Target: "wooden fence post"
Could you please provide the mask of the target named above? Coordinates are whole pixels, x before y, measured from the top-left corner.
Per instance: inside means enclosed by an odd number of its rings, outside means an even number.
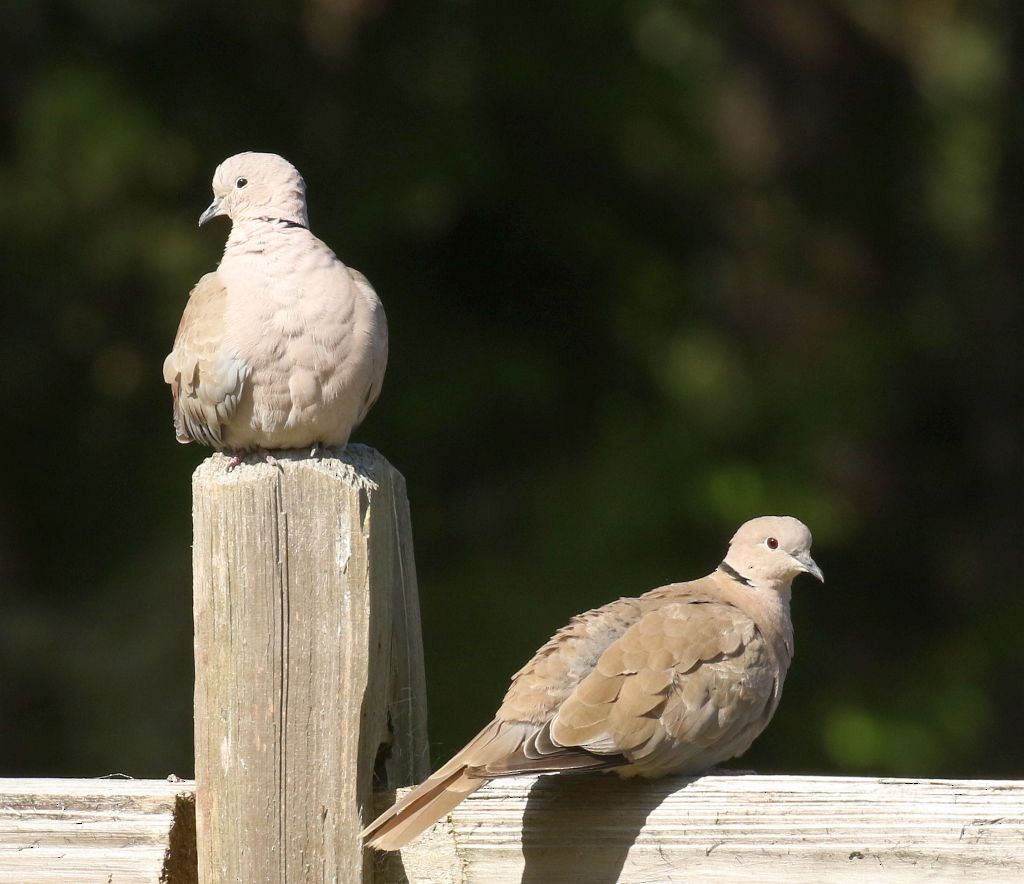
[[[357,882],[370,880],[372,859],[360,846],[358,832],[372,814],[372,791],[420,781],[429,772],[420,624],[410,522],[403,478],[380,454],[364,446],[352,445],[334,457],[310,458],[299,452],[274,453],[279,464],[242,465],[228,473],[226,456],[213,455],[193,475],[194,568],[196,812],[200,882]]]

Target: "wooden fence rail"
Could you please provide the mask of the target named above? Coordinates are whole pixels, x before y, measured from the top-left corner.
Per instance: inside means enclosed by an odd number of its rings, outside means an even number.
[[[671,778],[651,783],[619,780],[610,776],[517,778],[492,783],[472,796],[443,821],[400,852],[377,856],[372,880],[379,884],[542,884],[653,884],[721,882],[946,882],[1021,882],[1024,865],[1024,781],[928,780],[719,774],[695,779]],[[13,884],[193,884],[197,879],[192,782],[101,780],[0,780],[0,883]],[[308,869],[294,881],[355,883],[359,878],[330,877],[321,869]]]
[[[194,783],[184,781],[103,779],[0,779],[0,883],[7,884],[196,884]]]
[[[928,780],[728,774],[647,782],[626,781],[607,775],[580,777],[524,777],[495,781],[466,800],[447,819],[397,854],[380,861],[381,884],[553,884],[571,882],[638,884],[696,882],[877,882],[952,881],[988,883],[1024,881],[1024,781]]]

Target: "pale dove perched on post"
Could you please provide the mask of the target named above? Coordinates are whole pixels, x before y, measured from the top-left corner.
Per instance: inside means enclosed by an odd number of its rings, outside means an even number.
[[[230,157],[217,168],[213,180],[214,201],[199,219],[200,226],[213,217],[226,214],[233,223],[218,270],[203,276],[193,290],[182,317],[173,348],[164,363],[164,378],[172,387],[174,421],[178,442],[194,441],[234,453],[236,464],[246,452],[273,449],[344,445],[380,394],[387,358],[387,328],[383,307],[364,275],[344,265],[308,228],[304,181],[294,166],[275,154],[247,152]]]
[[[521,774],[610,769],[623,776],[656,777],[674,773],[695,774],[743,753],[768,724],[777,706],[794,649],[790,607],[791,581],[803,571],[823,580],[822,573],[810,556],[811,533],[798,519],[767,516],[748,521],[736,532],[724,561],[712,574],[695,581],[664,586],[637,598],[624,598],[571,619],[515,676],[493,721],[451,760],[363,831],[365,844],[388,851],[402,847],[492,778]]]

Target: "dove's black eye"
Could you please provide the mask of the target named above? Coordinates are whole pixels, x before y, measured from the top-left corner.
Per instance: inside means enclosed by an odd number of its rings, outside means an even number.
[[[778,540],[773,537],[768,537],[765,542],[768,548],[774,550],[778,548],[779,544]]]
[[[239,189],[244,188],[248,183],[247,179],[243,177],[239,177],[235,183],[236,188]]]

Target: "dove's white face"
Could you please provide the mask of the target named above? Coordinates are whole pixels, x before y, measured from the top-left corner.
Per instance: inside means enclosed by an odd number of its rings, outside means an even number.
[[[214,201],[199,219],[200,226],[213,217],[227,215],[234,222],[258,219],[281,220],[308,226],[304,181],[294,166],[276,154],[247,152],[228,158],[216,169],[213,180]]]
[[[812,539],[809,529],[797,519],[787,516],[764,516],[748,521],[740,527],[732,539],[725,561],[743,577],[756,585],[787,585],[800,573],[808,573],[823,581],[822,572],[810,555]]]

